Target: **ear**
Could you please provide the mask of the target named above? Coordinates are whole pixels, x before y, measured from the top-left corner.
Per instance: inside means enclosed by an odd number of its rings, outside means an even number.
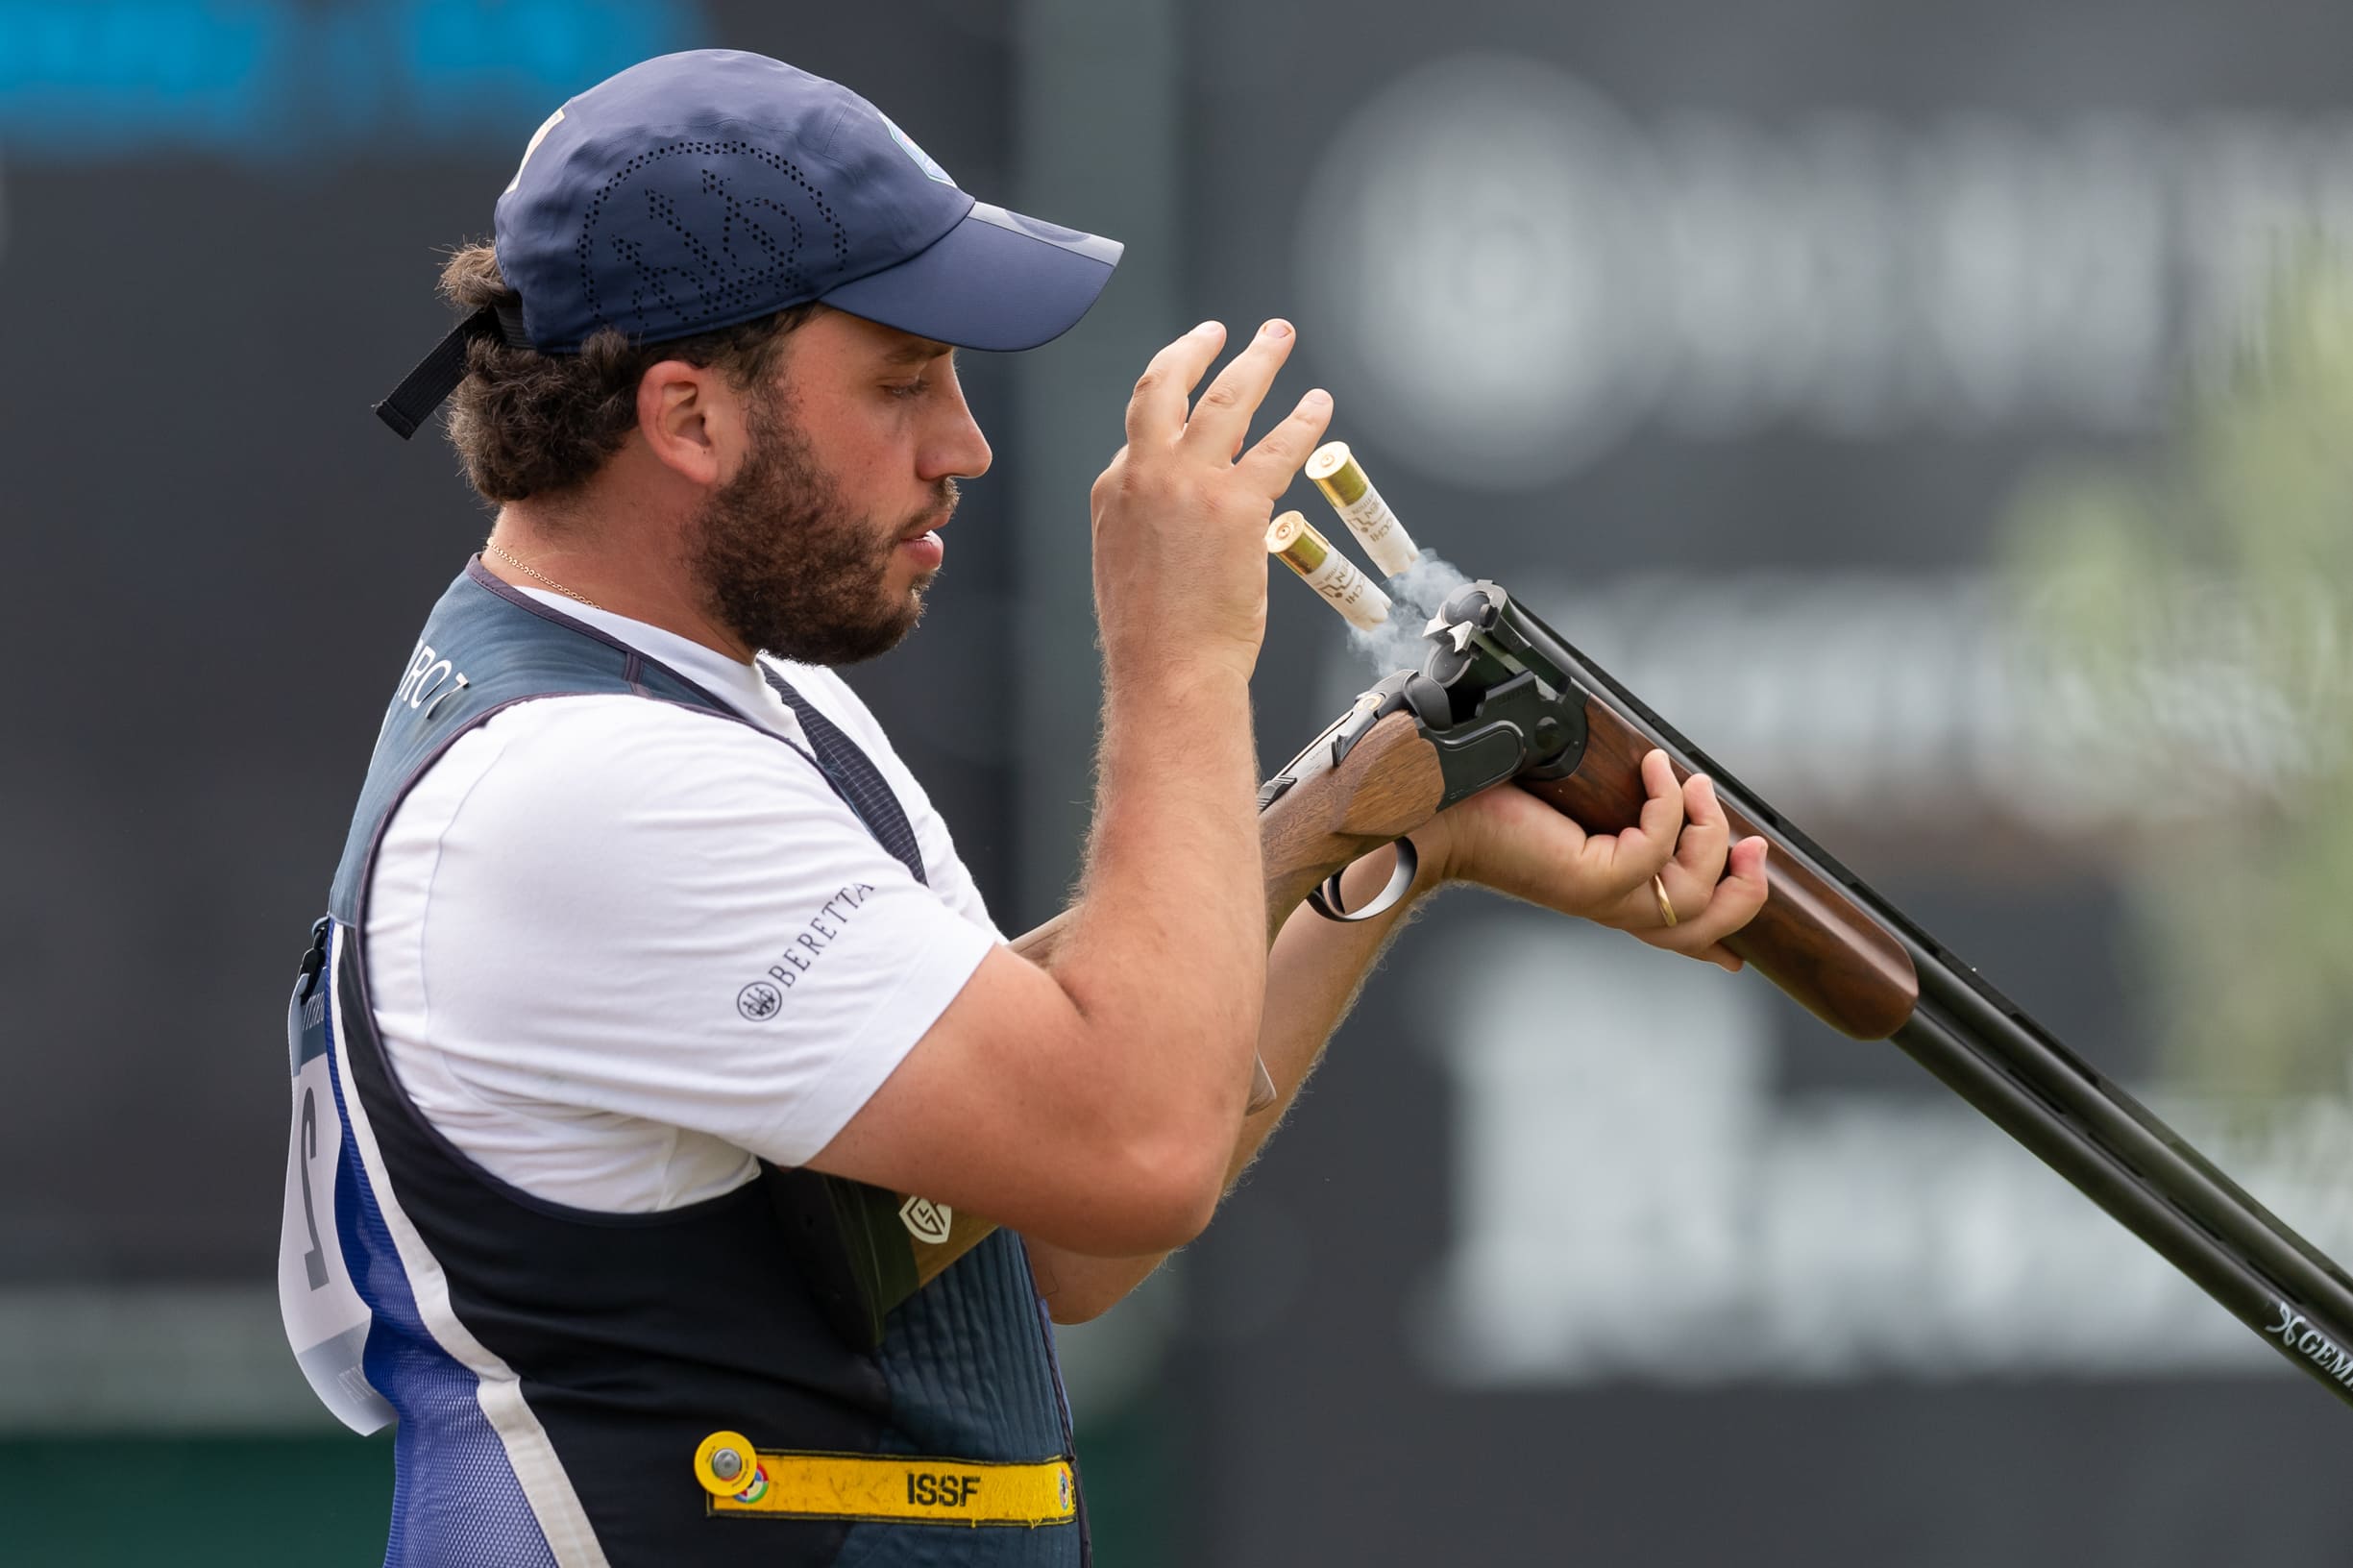
[[[637,428],[655,459],[689,481],[704,487],[715,486],[733,471],[747,437],[741,395],[718,370],[669,358],[647,368],[637,387]]]

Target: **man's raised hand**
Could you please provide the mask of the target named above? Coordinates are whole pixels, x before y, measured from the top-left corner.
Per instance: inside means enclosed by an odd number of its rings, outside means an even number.
[[[1243,451],[1250,424],[1296,339],[1287,322],[1268,321],[1194,401],[1192,395],[1225,340],[1221,324],[1207,322],[1157,353],[1139,380],[1126,413],[1126,443],[1092,487],[1095,596],[1107,667],[1115,674],[1137,665],[1181,667],[1195,659],[1221,661],[1248,675],[1264,634],[1266,569],[1263,536],[1275,501],[1289,485],[1330,422],[1332,403],[1322,391],[1311,391],[1255,445]]]

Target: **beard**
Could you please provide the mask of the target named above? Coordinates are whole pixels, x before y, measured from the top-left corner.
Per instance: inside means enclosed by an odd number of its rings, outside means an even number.
[[[870,659],[895,647],[919,623],[932,572],[921,573],[910,589],[894,592],[889,584],[897,545],[928,519],[935,527],[955,504],[958,490],[952,478],[939,480],[933,505],[886,528],[851,508],[806,438],[769,397],[749,409],[750,454],[738,475],[712,495],[688,530],[688,563],[711,620],[748,647],[807,665],[846,665]]]

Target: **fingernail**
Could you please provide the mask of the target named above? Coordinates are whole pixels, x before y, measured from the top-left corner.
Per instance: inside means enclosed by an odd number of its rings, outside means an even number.
[[[1302,407],[1316,408],[1328,406],[1332,401],[1330,395],[1322,389],[1311,389],[1301,400]]]
[[[1271,339],[1279,339],[1288,335],[1291,330],[1287,323],[1278,319],[1267,322],[1262,329],[1262,335]]]
[[[1222,331],[1222,326],[1219,322],[1213,320],[1206,320],[1197,325],[1191,331],[1191,335],[1213,335]]]

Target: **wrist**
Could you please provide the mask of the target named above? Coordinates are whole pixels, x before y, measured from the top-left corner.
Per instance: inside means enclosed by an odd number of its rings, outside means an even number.
[[[1103,665],[1107,706],[1139,703],[1153,706],[1205,697],[1214,699],[1238,698],[1246,704],[1255,658],[1254,649],[1229,654],[1195,649],[1177,656],[1119,656],[1107,647]]]
[[[1425,886],[1429,892],[1452,884],[1477,881],[1470,825],[1456,807],[1448,807],[1410,834],[1422,862],[1416,892]]]
[[[1166,810],[1170,801],[1229,800],[1237,795],[1250,804],[1258,784],[1248,675],[1213,663],[1161,663],[1124,673],[1108,667],[1099,747],[1098,815],[1128,801],[1151,801],[1155,813]]]

